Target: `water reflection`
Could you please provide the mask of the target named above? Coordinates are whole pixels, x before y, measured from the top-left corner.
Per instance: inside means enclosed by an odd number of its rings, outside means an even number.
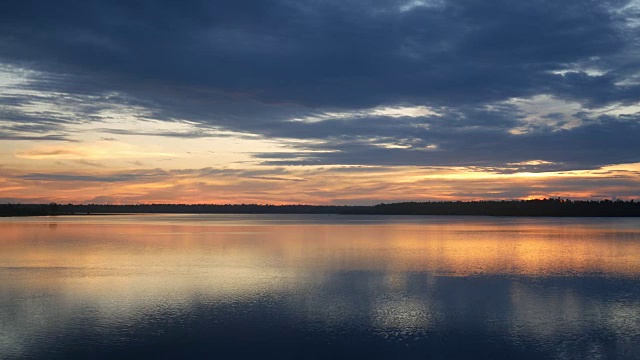
[[[166,357],[289,357],[452,358],[635,358],[640,352],[640,227],[627,219],[559,219],[267,217],[114,216],[102,217],[0,220],[0,358],[99,358],[151,356]]]

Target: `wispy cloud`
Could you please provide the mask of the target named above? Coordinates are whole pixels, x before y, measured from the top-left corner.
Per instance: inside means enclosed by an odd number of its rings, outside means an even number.
[[[138,147],[132,145],[115,143],[109,146],[97,144],[84,144],[60,146],[41,146],[26,150],[19,151],[14,154],[19,158],[28,159],[64,159],[85,161],[90,159],[92,160],[141,158],[152,157],[162,157],[171,156],[174,154],[159,152],[154,152],[150,150],[144,150]]]

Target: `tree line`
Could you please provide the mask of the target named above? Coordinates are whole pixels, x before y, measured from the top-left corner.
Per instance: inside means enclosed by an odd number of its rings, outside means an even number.
[[[148,204],[126,205],[92,204],[0,204],[0,216],[41,216],[95,214],[127,214],[150,213],[200,214],[326,214],[379,215],[462,215],[507,216],[599,217],[640,217],[640,202],[619,200],[615,201],[607,200],[596,201],[592,200],[574,200],[553,198],[534,200],[471,201],[442,201],[385,203],[369,206],[301,205],[221,204]]]

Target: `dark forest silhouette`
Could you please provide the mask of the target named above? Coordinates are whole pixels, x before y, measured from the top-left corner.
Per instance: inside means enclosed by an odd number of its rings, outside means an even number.
[[[0,204],[0,216],[36,216],[59,215],[104,214],[172,213],[197,214],[332,214],[375,215],[465,215],[510,216],[597,217],[640,217],[640,202],[616,200],[588,201],[557,199],[486,201],[469,201],[407,202],[361,206],[305,205],[279,205],[233,204],[220,205],[208,204],[150,204],[128,205],[76,204]]]

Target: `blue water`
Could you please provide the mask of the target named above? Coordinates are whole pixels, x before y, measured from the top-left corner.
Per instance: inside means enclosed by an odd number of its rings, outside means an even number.
[[[0,219],[0,359],[268,358],[474,359],[640,359],[640,221],[633,219],[585,219],[458,217],[406,217],[246,215],[117,215],[73,217]]]

